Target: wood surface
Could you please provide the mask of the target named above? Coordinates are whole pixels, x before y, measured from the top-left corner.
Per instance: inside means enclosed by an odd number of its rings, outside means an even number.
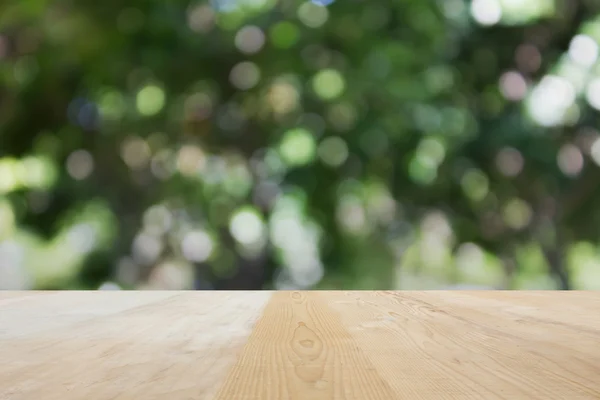
[[[314,292],[147,292],[104,291],[98,292],[0,292],[0,400],[119,399],[311,400],[450,399],[600,399],[600,294],[593,292],[436,291],[428,292],[370,292],[366,291]]]

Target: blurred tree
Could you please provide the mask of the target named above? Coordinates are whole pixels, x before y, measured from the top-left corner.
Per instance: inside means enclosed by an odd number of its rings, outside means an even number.
[[[247,289],[270,288],[431,288],[460,283],[510,288],[591,288],[600,285],[598,248],[600,136],[596,128],[600,106],[600,67],[598,57],[600,3],[581,0],[540,0],[340,1],[329,4],[291,0],[139,1],[121,2],[6,0],[0,8],[0,288],[95,288],[112,280],[123,287]]]

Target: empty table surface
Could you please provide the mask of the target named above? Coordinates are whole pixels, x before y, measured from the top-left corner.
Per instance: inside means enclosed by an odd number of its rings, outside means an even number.
[[[159,399],[180,400],[203,399],[235,400],[332,399],[358,400],[377,399],[600,399],[600,294],[592,292],[431,291],[427,292],[312,291],[252,292],[146,292],[103,291],[99,292],[0,292],[0,399],[18,400],[90,399]]]

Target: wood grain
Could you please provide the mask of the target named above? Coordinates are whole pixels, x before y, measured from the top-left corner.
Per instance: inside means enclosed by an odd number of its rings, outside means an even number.
[[[0,400],[77,399],[272,400],[435,399],[600,399],[600,294],[593,292],[509,292],[505,291],[361,292],[117,292],[0,292]]]
[[[250,338],[243,353],[216,399],[223,400],[236,398],[273,400],[280,399],[312,399],[316,400],[335,399],[388,399],[396,398],[388,383],[381,378],[364,353],[336,316],[319,297],[309,293],[293,292],[276,293]]]

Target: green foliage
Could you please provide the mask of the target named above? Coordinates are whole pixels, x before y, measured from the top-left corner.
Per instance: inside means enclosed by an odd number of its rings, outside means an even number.
[[[600,133],[597,129],[600,106],[600,66],[598,56],[600,5],[586,1],[443,0],[337,1],[326,7],[300,0],[130,1],[7,1],[0,5],[0,288],[97,288],[109,280],[127,288],[436,288],[460,283],[511,288],[596,288],[598,275]]]

